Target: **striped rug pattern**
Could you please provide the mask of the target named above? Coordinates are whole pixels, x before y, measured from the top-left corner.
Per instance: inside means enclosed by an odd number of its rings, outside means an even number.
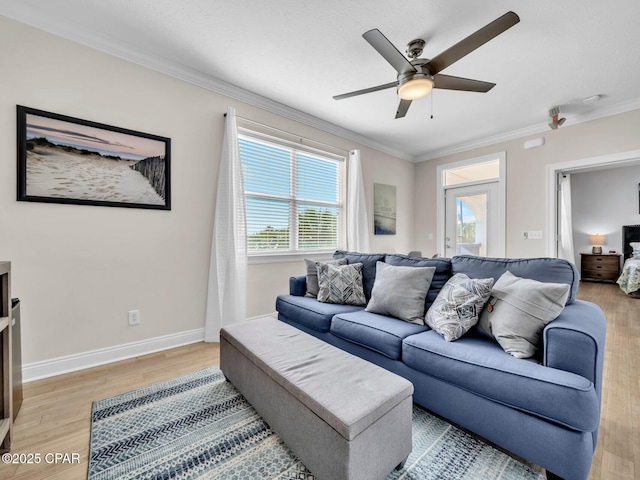
[[[102,400],[93,402],[88,480],[125,479],[236,479],[315,480],[313,476],[261,418],[232,384],[226,382],[218,367],[209,367],[200,371]],[[487,479],[511,480],[530,479],[541,480],[545,477],[512,458],[417,407],[413,408],[413,451],[403,469],[390,474],[386,480]]]

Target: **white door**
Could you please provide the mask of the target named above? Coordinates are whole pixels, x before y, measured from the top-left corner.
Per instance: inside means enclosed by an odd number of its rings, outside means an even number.
[[[458,255],[473,255],[487,257],[503,256],[503,246],[500,241],[499,230],[500,207],[499,202],[498,182],[486,183],[466,186],[445,188],[445,257],[451,257]]]

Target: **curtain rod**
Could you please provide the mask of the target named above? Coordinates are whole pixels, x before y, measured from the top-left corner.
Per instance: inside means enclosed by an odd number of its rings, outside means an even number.
[[[304,144],[304,141],[310,142],[342,152],[344,152],[348,155],[350,151],[333,145],[317,141],[309,138],[294,134],[285,130],[262,123],[248,118],[236,115],[236,118],[257,125],[279,132],[283,133],[292,137],[299,139],[299,144]],[[223,113],[223,116],[226,117],[228,113]]]

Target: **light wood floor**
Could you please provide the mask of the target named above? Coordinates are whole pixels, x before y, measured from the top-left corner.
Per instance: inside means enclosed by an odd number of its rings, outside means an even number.
[[[0,463],[0,479],[20,479],[29,480],[60,479],[69,480],[86,478],[90,429],[91,402],[219,363],[219,344],[199,343],[154,354],[25,384],[24,389],[24,401],[14,427],[13,454],[50,453],[79,453],[80,464],[54,464],[8,465]],[[640,300],[625,296],[615,284],[582,283],[578,297],[601,305],[607,318],[608,328],[605,355],[602,415],[599,439],[589,480],[632,480],[640,476]]]
[[[590,473],[589,480],[632,480],[640,477],[640,300],[626,295],[616,285],[598,283],[582,282],[578,294],[578,298],[594,302],[602,308],[607,319],[607,335],[605,349],[602,403],[599,437]]]
[[[23,394],[24,400],[14,426],[14,436],[11,454],[28,454],[41,453],[43,461],[39,464],[21,465],[8,465],[0,463],[0,479],[31,480],[57,479],[64,480],[86,479],[87,474],[91,410],[92,402],[137,388],[194,371],[206,366],[219,364],[219,344],[202,342],[140,357],[25,384]],[[44,464],[45,453],[80,453],[80,464]]]

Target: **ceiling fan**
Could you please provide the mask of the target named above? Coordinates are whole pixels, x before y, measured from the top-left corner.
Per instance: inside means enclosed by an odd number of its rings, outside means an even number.
[[[433,88],[479,92],[487,92],[496,85],[493,83],[440,74],[439,72],[502,33],[520,21],[518,15],[510,11],[485,26],[435,57],[431,59],[419,58],[423,51],[425,43],[422,39],[413,40],[407,46],[406,50],[409,60],[377,29],[369,30],[363,34],[364,39],[397,70],[397,81],[332,97],[339,100],[396,86],[400,101],[395,119],[404,117],[413,100],[423,97],[430,93]]]

